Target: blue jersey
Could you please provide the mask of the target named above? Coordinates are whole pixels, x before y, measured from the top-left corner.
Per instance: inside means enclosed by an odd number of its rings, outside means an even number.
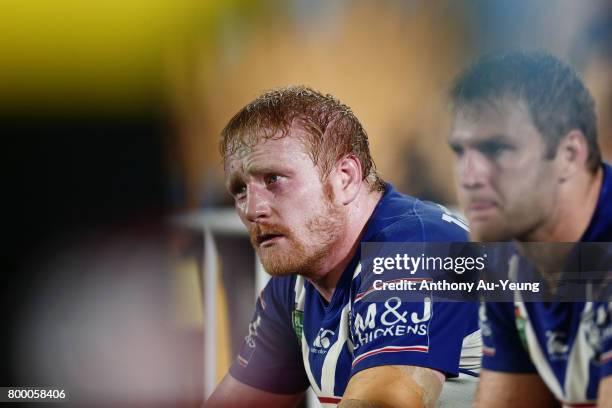
[[[564,407],[595,407],[599,381],[612,373],[612,340],[611,303],[604,302],[522,302],[520,297],[513,303],[487,303],[482,306],[480,315],[483,340],[483,368],[498,371],[516,373],[538,373],[554,395]],[[612,167],[604,164],[604,177],[596,209],[589,225],[582,238],[581,242],[612,242]]]
[[[335,405],[339,402],[352,375],[367,368],[386,365],[409,365],[427,367],[443,372],[448,376],[458,376],[463,345],[464,352],[461,368],[471,369],[479,367],[481,346],[476,303],[403,302],[397,297],[381,303],[369,301],[362,283],[366,271],[362,272],[359,248],[336,286],[331,300],[328,304],[311,283],[300,276],[273,277],[259,296],[255,313],[239,355],[230,369],[231,376],[244,383],[269,392],[291,394],[300,392],[311,386],[322,404]],[[360,242],[422,242],[427,241],[452,242],[465,241],[467,236],[461,222],[452,217],[443,207],[400,194],[387,183],[385,192],[368,222]]]

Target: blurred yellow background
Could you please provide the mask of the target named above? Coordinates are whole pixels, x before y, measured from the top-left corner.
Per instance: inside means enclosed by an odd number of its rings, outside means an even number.
[[[600,115],[608,128],[610,64],[586,64],[595,58],[589,42],[599,42],[595,48],[604,48],[607,40],[588,36],[589,29],[611,8],[603,1],[557,0],[544,5],[531,2],[381,1],[250,1],[142,0],[91,2],[80,0],[27,0],[0,4],[0,113],[27,113],[33,115],[127,115],[151,112],[169,122],[165,143],[165,167],[184,192],[175,204],[185,209],[226,202],[220,183],[221,172],[216,145],[218,132],[235,111],[265,89],[290,84],[305,84],[334,95],[352,107],[370,135],[374,157],[384,177],[407,192],[450,203],[454,202],[449,155],[444,142],[449,123],[445,92],[452,77],[476,55],[489,50],[513,46],[547,49],[569,60],[587,75],[603,111]],[[609,146],[610,131],[605,129],[603,144]]]

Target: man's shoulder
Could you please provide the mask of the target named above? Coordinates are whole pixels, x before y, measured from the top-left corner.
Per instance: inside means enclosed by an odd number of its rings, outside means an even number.
[[[463,241],[468,240],[466,223],[441,205],[431,202],[422,201],[416,198],[400,194],[394,191],[392,195],[387,198],[388,203],[382,212],[376,215],[377,223],[380,227],[371,241],[405,242],[438,241],[446,242]]]
[[[273,301],[277,305],[281,305],[285,307],[292,307],[295,300],[296,282],[296,276],[291,275],[289,276],[275,276],[271,277],[265,287],[260,294],[260,298],[265,302]]]
[[[603,163],[603,178],[596,209],[585,232],[582,237],[581,241],[586,242],[608,242],[612,240],[612,168],[608,163]]]
[[[603,207],[606,211],[606,215],[609,216],[612,210],[612,166],[607,163],[602,164],[603,170],[603,176],[598,205],[598,207]]]
[[[284,276],[271,276],[266,287],[270,287],[272,290],[284,292],[288,290],[294,290],[296,275],[288,275]]]

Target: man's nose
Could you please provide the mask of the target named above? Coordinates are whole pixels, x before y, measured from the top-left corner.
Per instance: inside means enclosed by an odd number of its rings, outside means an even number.
[[[470,189],[482,187],[485,183],[488,172],[488,164],[486,159],[483,155],[476,151],[467,151],[461,160],[460,177],[460,183],[462,188]]]
[[[267,191],[256,186],[249,186],[247,190],[247,195],[245,207],[245,214],[248,221],[253,222],[257,222],[266,219],[270,214],[270,203]]]

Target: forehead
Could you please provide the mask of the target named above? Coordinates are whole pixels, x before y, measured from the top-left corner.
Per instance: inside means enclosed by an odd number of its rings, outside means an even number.
[[[280,166],[287,166],[308,163],[312,164],[308,149],[304,142],[305,138],[305,132],[297,128],[291,128],[287,134],[279,132],[270,138],[263,138],[255,144],[251,146],[245,145],[241,146],[234,152],[226,157],[225,164],[225,172],[227,176],[237,172],[246,172],[255,165]]]
[[[450,143],[467,143],[487,140],[492,138],[505,139],[510,142],[523,143],[540,143],[542,139],[533,122],[527,106],[523,101],[511,98],[505,98],[493,103],[485,103],[475,106],[461,107],[456,111],[450,136]]]

